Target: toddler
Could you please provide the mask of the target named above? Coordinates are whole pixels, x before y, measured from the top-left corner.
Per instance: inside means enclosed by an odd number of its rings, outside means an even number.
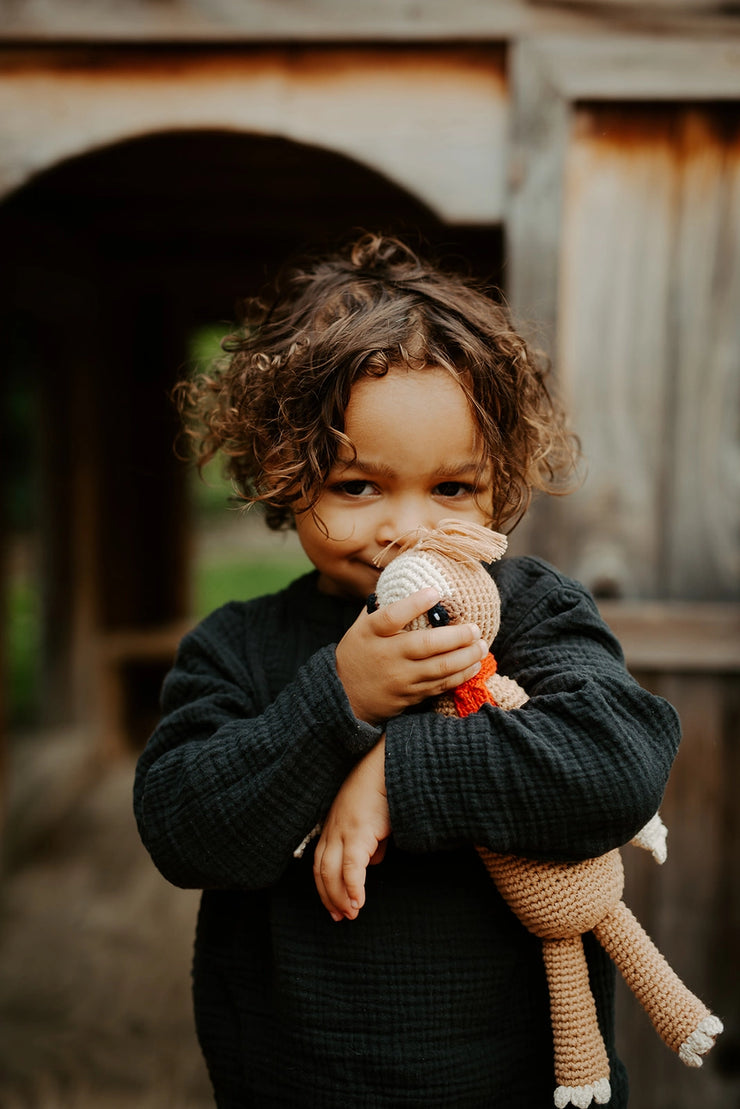
[[[231,357],[218,369],[179,388],[181,408],[201,465],[220,450],[244,500],[263,505],[269,527],[294,527],[315,569],[278,594],[222,607],[185,637],[163,688],[161,721],[138,762],[134,801],[141,836],[162,874],[179,886],[203,889],[192,974],[197,1031],[220,1109],[428,1107],[546,1109],[554,1088],[552,1038],[540,942],[524,930],[500,898],[472,845],[546,860],[591,858],[628,841],[658,808],[680,735],[674,711],[630,679],[619,648],[584,588],[536,558],[510,558],[490,567],[503,601],[496,655],[501,671],[524,686],[531,700],[510,713],[489,705],[461,720],[434,714],[427,700],[473,676],[490,648],[474,625],[403,631],[440,598],[428,589],[370,614],[363,603],[378,579],[375,556],[404,532],[454,517],[510,531],[536,490],[562,491],[576,452],[538,360],[514,329],[505,309],[470,282],[423,261],[399,240],[366,234],[349,249],[283,272],[268,300],[250,302],[242,328],[224,344]],[[612,1109],[627,1104],[626,1076],[614,1052],[613,969],[606,955],[585,937],[591,980],[612,1069]],[[294,852],[318,822],[323,830],[298,859]]]

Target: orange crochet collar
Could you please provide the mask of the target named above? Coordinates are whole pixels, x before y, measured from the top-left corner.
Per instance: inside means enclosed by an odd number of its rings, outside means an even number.
[[[486,683],[496,673],[497,665],[495,658],[490,653],[483,659],[479,672],[456,688],[453,693],[456,709],[459,717],[463,717],[474,713],[484,704],[488,703],[493,705],[497,704]]]

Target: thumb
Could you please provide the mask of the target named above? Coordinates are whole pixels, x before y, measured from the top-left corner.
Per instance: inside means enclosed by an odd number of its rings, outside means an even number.
[[[369,865],[376,865],[382,862],[385,856],[388,842],[387,838],[379,842],[377,848],[369,861]]]

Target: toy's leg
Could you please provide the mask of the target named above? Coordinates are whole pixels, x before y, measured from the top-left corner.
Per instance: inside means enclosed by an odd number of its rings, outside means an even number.
[[[549,989],[555,1056],[555,1073],[558,1084],[553,1101],[559,1109],[571,1104],[580,1108],[592,1103],[605,1104],[610,1100],[609,1062],[598,1024],[595,1005],[589,984],[588,969],[580,935],[570,939],[543,941],[543,953]]]
[[[714,1037],[722,1031],[722,1024],[695,995],[691,993],[675,973],[628,908],[621,902],[593,931],[622,974],[627,984],[645,1009],[661,1038],[688,1066],[702,1066],[702,1058],[714,1045]]]

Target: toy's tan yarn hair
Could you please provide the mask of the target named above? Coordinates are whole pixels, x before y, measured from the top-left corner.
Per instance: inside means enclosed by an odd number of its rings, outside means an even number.
[[[439,522],[434,530],[423,527],[416,528],[404,533],[385,548],[373,561],[377,566],[382,567],[388,562],[392,553],[398,554],[412,549],[416,551],[437,554],[452,561],[474,566],[481,562],[492,562],[501,558],[507,549],[507,537],[478,524],[448,517]]]

